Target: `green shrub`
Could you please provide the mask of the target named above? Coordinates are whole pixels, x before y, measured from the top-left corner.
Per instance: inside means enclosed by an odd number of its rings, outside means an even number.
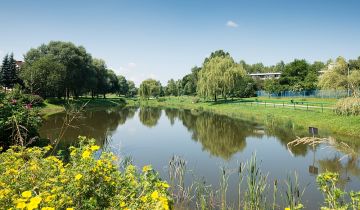
[[[157,101],[160,102],[165,102],[167,100],[165,98],[161,97],[162,98],[157,98]]]
[[[352,191],[348,193],[348,192],[343,191],[342,189],[338,187],[339,181],[339,174],[330,172],[326,172],[319,175],[318,176],[316,180],[319,187],[319,190],[323,193],[325,201],[325,206],[321,206],[321,210],[328,210],[337,209],[341,210],[354,209],[360,209],[360,192],[356,192]],[[348,196],[348,199],[346,199],[346,196]],[[350,201],[351,202],[346,202],[346,201]]]
[[[41,106],[44,104],[44,100],[41,96],[37,95],[28,94],[24,94],[19,86],[15,86],[12,91],[8,92],[7,96],[8,100],[16,100],[18,103],[23,104],[30,104],[33,106]]]
[[[70,147],[70,160],[66,163],[56,156],[47,156],[51,148],[50,146],[42,148],[35,147],[31,148],[26,148],[17,146],[10,149],[0,155],[0,205],[1,209],[56,209],[106,209],[169,209],[170,199],[167,190],[169,186],[166,182],[160,180],[158,174],[153,171],[150,166],[144,166],[141,173],[137,172],[136,166],[128,165],[121,171],[117,162],[117,158],[111,153],[102,152],[99,158],[94,158],[98,152],[99,147],[94,144],[95,140],[88,140],[84,137],[80,137],[80,145],[78,148]]]
[[[11,145],[20,145],[25,146],[35,142],[38,133],[37,129],[40,127],[41,119],[38,113],[38,110],[33,108],[31,104],[22,103],[15,99],[10,97],[3,97],[0,101],[0,147],[7,148]]]
[[[345,98],[341,99],[336,103],[335,110],[334,110],[336,114],[341,115],[347,115],[345,116],[353,115],[355,116],[360,115],[360,98],[348,97],[349,98]]]

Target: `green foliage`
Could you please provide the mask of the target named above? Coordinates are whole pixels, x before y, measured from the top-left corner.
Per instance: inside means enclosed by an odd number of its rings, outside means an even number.
[[[209,59],[205,62],[203,67],[199,74],[199,80],[197,86],[197,92],[199,96],[208,97],[206,98],[213,97],[216,102],[217,96],[221,94],[225,98],[226,98],[234,94],[235,91],[245,74],[245,72],[241,65],[235,63],[233,59],[229,56],[216,56]]]
[[[353,115],[355,116],[360,115],[360,98],[357,98],[349,97],[347,98],[339,99],[335,106],[335,108],[334,110],[336,114],[341,115],[350,116],[348,115]]]
[[[176,96],[178,95],[178,91],[175,81],[172,79],[171,78],[168,82],[167,86],[166,87],[166,92],[165,90],[166,95],[171,96]]]
[[[129,80],[127,80],[128,91],[126,95],[128,97],[135,97],[137,95],[138,91],[138,89],[136,87],[134,82]]]
[[[5,97],[5,95],[0,96],[0,147],[7,148],[12,145],[21,145],[23,146],[31,144],[35,142],[38,136],[37,130],[41,123],[41,119],[38,114],[38,111],[32,107],[34,105],[27,103],[29,99],[25,96],[20,94],[13,94]]]
[[[124,95],[128,94],[129,90],[130,89],[129,84],[125,77],[123,76],[118,76],[119,89],[118,90],[119,95]],[[132,86],[131,88],[133,88]]]
[[[7,55],[4,57],[0,71],[0,85],[2,85],[6,88],[11,88],[16,84],[20,82],[19,78],[18,77],[18,73],[16,67],[16,61],[14,60],[13,53],[9,55]]]
[[[49,96],[57,96],[61,93],[64,86],[64,80],[66,72],[65,66],[58,62],[51,56],[46,56],[46,55],[30,63],[25,63],[21,71],[21,77],[24,82],[26,86],[32,94],[37,94],[45,98]]]
[[[130,164],[126,165],[124,170],[120,170],[117,158],[111,153],[103,152],[99,155],[99,147],[94,144],[95,140],[89,140],[80,136],[80,145],[78,148],[70,147],[70,160],[66,163],[58,156],[48,155],[51,149],[50,146],[42,148],[35,147],[31,148],[17,147],[13,147],[0,155],[0,206],[4,209],[14,208],[43,209],[85,209],[169,209],[171,202],[167,189],[169,186],[166,182],[161,181],[157,173],[152,170],[151,166],[144,166],[141,173],[137,171],[136,167]],[[94,158],[95,152],[100,158]]]
[[[305,79],[309,73],[310,65],[304,60],[299,60],[295,59],[294,61],[290,63],[285,65],[285,68],[279,80],[279,83],[283,86],[285,90],[300,91],[305,90],[305,85],[304,83]],[[313,77],[309,77],[308,81],[309,79]]]
[[[342,57],[338,57],[335,62],[330,62],[325,70],[325,73],[321,76],[319,81],[319,85],[321,89],[328,89],[343,90],[347,88],[347,74],[348,68],[346,60]]]
[[[270,94],[277,94],[282,91],[282,88],[280,84],[278,79],[267,79],[266,81],[265,79],[264,86],[264,90]]]
[[[146,79],[148,80],[144,80],[140,85],[139,91],[139,95],[143,98],[149,99],[151,97],[156,97],[160,96],[161,88],[161,84],[160,82],[153,79]]]
[[[329,210],[334,209],[345,210],[349,208],[351,206],[348,204],[344,203],[344,197],[347,193],[341,190],[341,189],[337,187],[338,179],[339,181],[339,176],[337,173],[327,172],[326,173],[320,174],[317,178],[316,180],[319,187],[319,190],[323,193],[325,200],[325,206],[321,207],[322,210]],[[359,205],[357,202],[357,208],[353,208],[358,210]]]

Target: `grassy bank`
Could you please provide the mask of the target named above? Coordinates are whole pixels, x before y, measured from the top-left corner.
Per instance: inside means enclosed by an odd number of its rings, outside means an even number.
[[[323,111],[317,110],[308,110],[304,108],[293,109],[280,106],[269,106],[265,107],[264,104],[257,105],[256,103],[252,103],[244,102],[244,100],[224,101],[220,101],[216,103],[212,102],[201,101],[195,103],[194,97],[164,97],[164,98],[142,101],[133,101],[129,100],[127,104],[131,105],[154,106],[173,108],[195,109],[209,111],[219,114],[225,115],[236,118],[247,118],[262,123],[266,122],[270,119],[277,123],[286,123],[290,121],[300,128],[306,130],[309,126],[318,127],[320,131],[329,131],[334,134],[356,137],[360,137],[360,117],[348,116],[336,116],[331,109],[324,109]]]
[[[116,97],[108,98],[93,98],[95,99],[83,97],[82,98],[76,99],[70,99],[69,101],[65,100],[53,99],[47,99],[44,104],[40,111],[41,115],[46,116],[57,113],[65,111],[65,108],[72,105],[79,107],[86,105],[85,108],[88,109],[101,108],[114,107],[121,106],[125,106],[126,102],[123,98],[114,98]]]

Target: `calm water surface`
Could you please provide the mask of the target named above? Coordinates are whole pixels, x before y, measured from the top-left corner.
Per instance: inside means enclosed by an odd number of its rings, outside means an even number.
[[[360,190],[360,165],[357,157],[343,157],[342,151],[320,145],[315,148],[303,145],[295,147],[290,152],[285,144],[296,138],[291,125],[273,127],[267,127],[250,121],[236,120],[228,117],[197,111],[170,109],[148,108],[126,108],[90,111],[86,111],[81,119],[75,122],[77,128],[69,128],[66,132],[60,146],[64,147],[70,144],[75,144],[74,140],[80,135],[88,136],[97,139],[97,143],[122,156],[131,156],[137,166],[141,167],[151,163],[164,179],[168,179],[167,166],[170,159],[174,154],[183,157],[188,163],[187,168],[189,172],[186,181],[188,185],[194,177],[205,178],[207,182],[217,188],[219,187],[220,173],[220,166],[226,166],[232,168],[237,168],[239,162],[246,162],[255,152],[258,160],[261,160],[261,170],[269,174],[268,179],[271,184],[276,178],[283,187],[278,190],[280,191],[285,189],[284,181],[289,173],[296,171],[299,175],[299,179],[302,186],[307,186],[303,199],[306,209],[318,209],[318,204],[322,201],[322,197],[315,184],[316,174],[309,168],[316,168],[319,173],[326,171],[335,171],[341,174],[340,187],[349,190]],[[65,114],[60,113],[49,117],[45,121],[41,130],[41,136],[53,139],[59,135]],[[229,199],[235,202],[237,195],[237,177],[234,173],[229,179]]]

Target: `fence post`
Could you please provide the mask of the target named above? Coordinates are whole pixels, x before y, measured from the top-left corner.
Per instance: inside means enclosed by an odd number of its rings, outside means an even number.
[[[323,111],[323,104],[321,103],[322,113]]]
[[[284,101],[283,103],[283,108],[284,106]]]

